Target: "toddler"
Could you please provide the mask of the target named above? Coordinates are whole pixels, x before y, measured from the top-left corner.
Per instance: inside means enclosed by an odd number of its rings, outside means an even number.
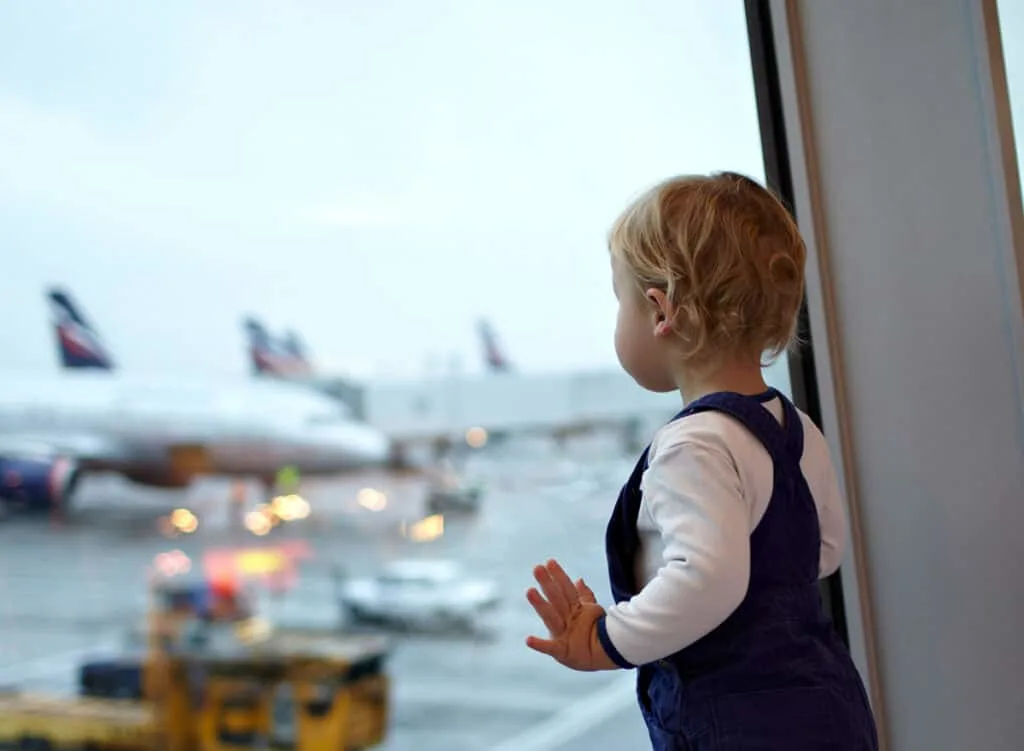
[[[875,751],[878,737],[864,687],[847,650],[822,610],[817,581],[838,569],[846,535],[844,511],[827,443],[810,419],[762,379],[762,365],[786,351],[793,340],[804,287],[805,244],[790,214],[771,193],[744,175],[723,173],[670,179],[637,198],[614,224],[609,241],[614,292],[619,304],[614,346],[622,367],[646,390],[681,393],[684,408],[654,436],[620,493],[606,531],[606,550],[614,604],[603,609],[583,580],[573,582],[555,560],[533,570],[538,584],[526,596],[550,633],[548,638],[528,637],[527,645],[576,670],[636,669],[639,704],[655,751]]]

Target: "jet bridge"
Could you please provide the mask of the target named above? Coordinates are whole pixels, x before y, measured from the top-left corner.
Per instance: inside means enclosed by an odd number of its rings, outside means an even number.
[[[597,372],[562,375],[537,375],[503,374],[439,379],[408,383],[376,383],[367,385],[365,393],[366,419],[401,444],[459,439],[475,428],[482,428],[491,434],[544,434],[557,437],[600,429],[621,430],[635,434],[637,422],[659,422],[671,416],[681,406],[678,394],[653,394],[640,388],[625,373]]]

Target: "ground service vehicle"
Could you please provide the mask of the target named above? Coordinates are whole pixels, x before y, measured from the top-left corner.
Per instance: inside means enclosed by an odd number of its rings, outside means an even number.
[[[143,699],[79,697],[59,698],[10,693],[0,695],[0,749],[42,751],[72,749],[135,751],[223,751],[250,748],[291,749],[295,751],[350,751],[374,747],[383,741],[387,729],[389,686],[383,669],[389,646],[381,637],[304,629],[276,629],[250,613],[236,590],[216,584],[197,597],[173,585],[157,587],[148,626],[149,644],[141,676]],[[289,717],[274,711],[283,688],[291,694]]]
[[[450,561],[402,560],[389,563],[380,574],[372,577],[351,579],[342,584],[339,595],[342,608],[352,620],[384,623],[407,628],[473,628],[480,616],[498,606],[501,599],[495,583],[489,580],[464,577],[456,564]]]

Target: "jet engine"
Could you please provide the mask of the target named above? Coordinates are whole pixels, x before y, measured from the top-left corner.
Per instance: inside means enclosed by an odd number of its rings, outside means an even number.
[[[75,461],[65,457],[0,457],[0,501],[13,506],[20,506],[30,510],[48,511],[55,508],[66,508],[81,473]]]

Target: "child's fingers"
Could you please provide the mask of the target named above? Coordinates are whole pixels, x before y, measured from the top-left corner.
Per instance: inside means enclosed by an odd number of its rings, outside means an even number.
[[[548,601],[549,601],[556,611],[563,614],[568,614],[570,610],[570,602],[566,597],[560,586],[555,582],[546,567],[538,565],[534,569],[534,575],[536,580]]]
[[[546,568],[554,583],[560,590],[567,603],[572,603],[579,599],[579,595],[577,590],[573,583],[564,570],[556,560],[549,560]]]
[[[582,578],[576,581],[575,587],[581,600],[585,602],[596,603],[596,597],[590,588],[585,583]]]
[[[529,648],[552,657],[558,660],[563,650],[559,642],[554,640],[544,639],[530,635],[526,640],[526,644]]]
[[[561,633],[565,628],[565,620],[553,606],[534,588],[530,588],[526,594],[527,599],[552,635]]]

